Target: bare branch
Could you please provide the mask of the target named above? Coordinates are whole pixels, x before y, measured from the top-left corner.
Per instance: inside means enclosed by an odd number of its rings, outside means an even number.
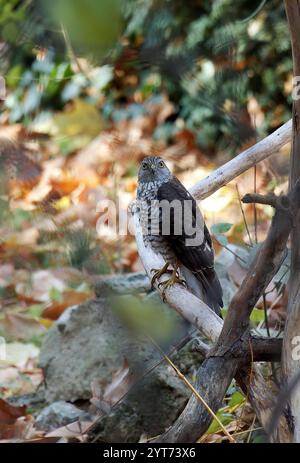
[[[221,334],[215,346],[209,353],[209,358],[202,364],[197,373],[197,389],[214,412],[222,402],[228,386],[240,367],[244,365],[243,354],[248,351],[251,344],[249,321],[251,312],[260,296],[280,267],[286,255],[286,243],[293,224],[291,215],[280,207],[274,214],[267,237],[249,270],[241,286],[231,301],[226,319],[225,319]],[[211,420],[204,408],[191,397],[185,409],[176,422],[164,435],[159,438],[158,442],[195,442],[201,433],[205,432]],[[300,206],[300,182],[297,182],[296,186],[289,194],[288,200],[296,207]],[[237,376],[245,390],[245,385],[241,376]],[[220,376],[220,368],[223,368]]]
[[[275,362],[279,362],[281,358],[282,346],[282,338],[263,338],[252,336],[250,336],[250,340],[249,344],[243,344],[244,352],[239,352],[239,356],[240,362],[248,363],[252,360],[256,362],[267,362],[271,361]],[[209,348],[201,339],[197,338],[193,340],[192,350],[198,352],[204,357],[208,357],[209,353]]]
[[[169,305],[175,309],[182,316],[196,327],[209,339],[213,341],[216,341],[222,329],[222,321],[205,303],[195,296],[182,286],[178,284],[176,284],[165,291],[165,298]],[[134,214],[135,234],[139,255],[147,274],[151,279],[151,269],[156,268],[161,268],[165,262],[161,257],[152,251],[150,247],[146,247],[144,242],[141,225],[140,224],[138,215],[137,213]],[[162,291],[159,287],[159,283],[163,280],[162,276],[155,284],[156,288],[162,297]]]
[[[300,248],[299,244],[300,228],[300,218],[299,214],[294,214],[294,227],[291,236],[291,263],[289,287],[289,292],[288,315],[285,330],[282,363],[283,376],[285,384],[291,383],[299,370],[300,366],[299,360],[295,359],[293,355],[294,341],[299,334],[300,330],[300,296],[299,292],[300,284]],[[300,43],[299,39],[300,23],[300,4],[299,0],[285,0],[285,8],[290,32],[293,60],[293,66],[294,76],[299,78],[300,74]],[[290,167],[290,172],[289,187],[291,190],[300,179],[300,127],[299,123],[300,111],[300,98],[293,100],[293,108],[292,147]],[[298,382],[293,392],[288,408],[290,412],[290,435],[279,435],[280,440],[285,442],[289,441],[300,442],[300,387]]]
[[[265,195],[255,194],[247,194],[242,198],[242,202],[245,203],[249,204],[254,203],[266,205],[269,205],[276,209],[282,209],[288,213],[289,209],[292,214],[291,205],[288,196],[283,195],[279,196],[274,195],[276,194],[270,193],[269,193]]]
[[[263,362],[261,361],[270,362],[279,362],[281,358],[282,346],[282,339],[278,338],[262,338],[251,336],[251,341],[253,358],[249,350],[246,354],[247,360],[250,361],[252,360],[256,362]]]
[[[292,120],[290,120],[274,132],[259,142],[236,156],[231,160],[210,174],[210,175],[196,183],[190,190],[191,194],[197,199],[204,199],[241,174],[255,165],[259,162],[276,153],[285,145],[291,141],[292,129]]]

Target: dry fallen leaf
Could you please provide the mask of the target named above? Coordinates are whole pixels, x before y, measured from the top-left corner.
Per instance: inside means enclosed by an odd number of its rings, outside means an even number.
[[[9,312],[5,312],[4,319],[0,320],[0,326],[6,336],[14,339],[23,340],[27,340],[31,339],[36,336],[40,336],[46,332],[46,328],[40,323],[35,319],[28,315],[19,313]]]
[[[22,417],[26,414],[26,406],[17,407],[10,404],[4,400],[0,398],[0,439],[9,439],[13,438],[20,437],[20,435],[24,429],[24,427],[19,425],[20,423],[17,424],[17,418]]]
[[[65,426],[59,428],[46,434],[44,438],[62,437],[67,439],[74,438],[81,442],[83,441],[85,432],[86,432],[88,428],[92,425],[92,421],[76,421],[74,422],[69,424]]]
[[[0,287],[5,288],[11,285],[13,281],[14,271],[14,267],[13,265],[8,263],[0,266]]]
[[[131,379],[129,376],[130,374],[128,362],[126,358],[124,358],[122,366],[113,374],[111,383],[107,386],[104,392],[103,397],[104,401],[112,405],[116,403],[128,390],[131,383]]]
[[[3,424],[13,424],[16,420],[18,417],[23,416],[26,414],[26,407],[24,406],[14,406],[10,404],[6,401],[2,399],[0,399],[0,423]]]
[[[30,275],[29,273],[25,281],[24,277],[20,282],[16,283],[16,292],[21,299],[30,302],[51,302],[51,292],[53,289],[60,293],[61,293],[69,286],[82,283],[84,280],[83,274],[77,269],[69,267],[63,267],[47,270],[37,270]]]
[[[61,296],[61,300],[58,302],[54,302],[43,311],[42,316],[47,319],[55,320],[59,318],[59,317],[64,311],[68,307],[82,303],[86,300],[92,298],[92,293],[87,292],[71,291],[64,291]]]

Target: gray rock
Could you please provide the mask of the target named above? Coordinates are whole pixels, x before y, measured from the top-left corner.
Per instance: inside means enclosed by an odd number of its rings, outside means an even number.
[[[86,412],[81,410],[72,404],[62,401],[57,401],[48,406],[41,411],[36,418],[35,422],[35,426],[38,430],[42,430],[48,432],[52,431],[62,426],[66,426],[66,425],[78,420],[87,420],[91,418]]]
[[[46,387],[45,394],[46,401],[50,403],[59,400],[74,401],[91,397],[91,380],[98,378],[103,378],[103,387],[111,378],[112,373],[122,365],[123,358],[119,346],[118,337],[119,325],[105,299],[89,301],[67,309],[48,332],[45,338],[40,355],[40,366],[44,371]]]
[[[96,422],[90,429],[87,438],[89,442],[107,443],[134,442],[139,442],[141,436],[148,437],[153,437],[162,433],[173,424],[185,406],[191,393],[175,374],[173,370],[163,362],[153,373],[145,378],[134,388],[130,392],[126,398],[112,409],[110,413],[99,419]],[[199,362],[199,356],[194,356],[188,349],[184,349],[172,359],[184,374],[188,376],[196,367]]]
[[[9,403],[18,407],[20,406],[24,406],[29,407],[33,409],[39,409],[45,406],[45,391],[43,387],[44,386],[40,386],[38,390],[33,393],[30,393],[17,396],[11,396],[7,399]]]
[[[95,379],[103,391],[107,385],[111,384],[112,376],[123,364],[124,358],[128,360],[131,382],[134,386],[119,405],[113,407],[110,413],[101,419],[101,424],[97,423],[93,431],[97,440],[111,442],[138,441],[142,434],[155,435],[171,425],[184,406],[189,396],[189,392],[170,367],[163,361],[158,367],[157,365],[162,359],[158,351],[141,336],[136,335],[121,320],[119,311],[114,309],[120,298],[101,297],[70,308],[62,315],[47,333],[41,350],[40,364],[44,371],[45,381],[45,397],[47,402],[61,400],[73,402],[78,399],[89,399],[91,395],[91,382]],[[137,307],[141,312],[149,299],[157,309],[161,303],[169,318],[175,317],[174,331],[168,340],[161,344],[166,352],[186,333],[188,326],[168,307],[152,295]],[[183,349],[176,357],[177,366],[186,374],[192,374],[199,364],[199,354]],[[125,295],[120,306],[133,305],[139,300]],[[101,429],[100,438],[98,424]],[[159,319],[153,322],[159,324]]]
[[[124,295],[125,294],[144,292],[149,292],[151,289],[149,277],[145,273],[139,272],[131,273],[117,275],[102,276],[96,280],[95,279],[94,285],[95,293],[97,297],[102,297],[106,294],[108,289],[112,290],[116,293]]]

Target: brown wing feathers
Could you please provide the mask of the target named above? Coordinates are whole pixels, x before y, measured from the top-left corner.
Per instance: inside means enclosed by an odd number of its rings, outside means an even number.
[[[217,313],[223,305],[222,298],[222,290],[217,276],[214,270],[214,254],[210,235],[208,230],[202,219],[201,213],[194,199],[176,177],[172,177],[169,181],[163,184],[158,190],[158,201],[166,200],[170,202],[177,200],[182,201],[181,216],[171,208],[170,211],[170,234],[165,237],[170,243],[174,252],[180,263],[181,263],[191,271],[202,284],[208,303]],[[185,220],[190,216],[193,230],[197,229],[200,231],[198,227],[202,227],[203,235],[203,242],[194,246],[187,245],[187,240],[195,237],[195,231],[188,234],[184,226]],[[175,224],[181,227],[181,234],[174,234]],[[190,214],[183,215],[184,208],[183,204],[185,201]],[[160,221],[164,219],[161,214]]]

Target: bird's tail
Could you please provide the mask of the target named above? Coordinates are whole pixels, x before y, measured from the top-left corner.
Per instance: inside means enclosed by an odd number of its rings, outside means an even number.
[[[221,311],[223,304],[222,298],[223,294],[221,286],[218,278],[213,268],[207,268],[203,269],[199,272],[193,272],[184,266],[182,266],[181,270],[186,281],[187,281],[188,289],[197,297],[204,301],[216,314],[222,318]]]
[[[215,270],[210,268],[207,268],[202,270],[198,277],[201,281],[203,286],[204,302],[221,317],[221,309],[223,306],[223,299],[222,301],[223,293],[222,288]]]

